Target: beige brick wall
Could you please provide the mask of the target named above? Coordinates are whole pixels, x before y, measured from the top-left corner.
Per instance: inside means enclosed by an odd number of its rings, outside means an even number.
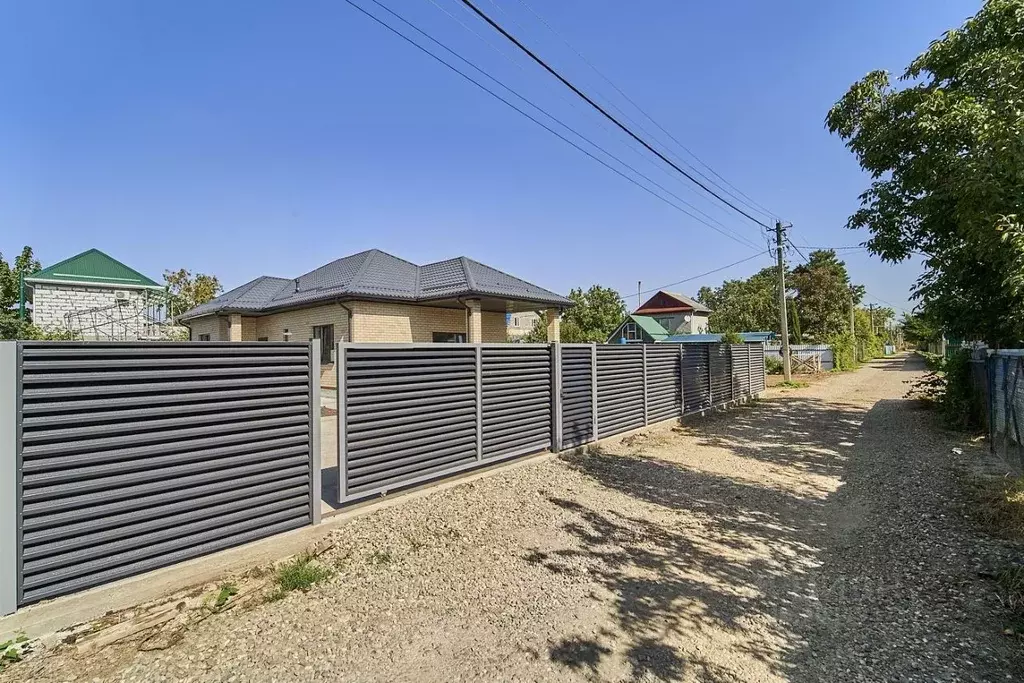
[[[507,341],[507,333],[506,314],[502,312],[483,311],[482,314],[482,341],[486,343],[502,343]]]
[[[354,341],[368,343],[394,343],[431,342],[433,332],[467,333],[467,313],[465,309],[452,309],[379,302],[352,302]]]
[[[190,340],[195,341],[199,341],[201,334],[210,334],[210,341],[229,341],[228,318],[225,316],[210,315],[188,321],[188,325],[190,329]]]
[[[255,318],[256,324],[256,333],[253,339],[266,337],[268,341],[285,341],[284,333],[286,329],[290,332],[289,341],[308,341],[313,337],[312,327],[322,325],[333,324],[335,342],[349,341],[348,314],[346,310],[337,304],[325,305],[282,312]]]

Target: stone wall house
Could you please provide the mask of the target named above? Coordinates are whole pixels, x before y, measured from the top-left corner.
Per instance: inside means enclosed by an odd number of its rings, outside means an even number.
[[[27,299],[32,303],[32,322],[48,332],[70,332],[84,340],[140,340],[166,337],[168,327],[164,324],[166,289],[153,280],[97,249],[91,249],[25,277]]]
[[[507,317],[544,310],[549,341],[559,341],[559,318],[561,310],[571,305],[570,299],[465,257],[420,266],[381,251],[373,249],[342,258],[293,279],[261,276],[177,317],[189,328],[192,341],[305,341],[316,338],[322,340],[322,384],[333,387],[334,344],[341,341],[375,343],[502,343],[507,341]]]

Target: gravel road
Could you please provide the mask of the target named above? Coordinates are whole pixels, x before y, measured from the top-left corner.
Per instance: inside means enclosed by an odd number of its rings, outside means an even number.
[[[140,652],[129,642],[84,655],[67,646],[7,670],[0,679],[156,681],[707,681],[1024,681],[1024,655],[1018,642],[1001,635],[1004,615],[982,570],[1010,551],[1004,544],[984,537],[965,516],[964,471],[979,448],[955,455],[961,440],[935,429],[933,416],[901,397],[922,369],[915,360],[889,359],[801,390],[770,389],[766,400],[684,426],[653,428],[580,454],[512,470],[361,517],[333,532],[335,547],[323,558],[338,569],[333,579],[311,590],[240,612],[214,615],[188,632],[180,643],[164,651]]]

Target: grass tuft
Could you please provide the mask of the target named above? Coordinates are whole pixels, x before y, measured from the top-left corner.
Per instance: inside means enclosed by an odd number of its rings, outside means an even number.
[[[238,594],[238,587],[233,583],[228,582],[221,585],[218,593],[213,605],[214,609],[220,609],[227,604],[231,597],[232,597]]]
[[[1017,539],[1024,539],[1024,476],[980,482],[978,486],[978,503],[976,509],[982,523],[993,532],[1001,536]]]
[[[805,388],[811,386],[808,382],[792,380],[790,381],[784,381],[777,384],[776,386],[780,387],[793,388]]]
[[[329,578],[334,574],[331,569],[317,562],[314,556],[307,553],[303,553],[292,560],[282,565],[276,570],[275,581],[277,588],[271,594],[268,599],[273,600],[281,599],[288,593],[296,590],[307,591],[314,585]]]

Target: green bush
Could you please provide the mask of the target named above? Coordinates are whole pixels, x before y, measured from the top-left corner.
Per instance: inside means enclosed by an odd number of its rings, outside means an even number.
[[[770,375],[778,375],[783,373],[783,362],[781,358],[777,358],[774,356],[765,356],[765,365],[766,373]]]
[[[982,428],[985,408],[975,392],[971,372],[970,351],[965,349],[957,352],[945,359],[933,358],[934,370],[915,382],[908,395],[932,405],[938,409],[945,424],[951,428],[966,431],[975,431]]]
[[[858,362],[855,339],[851,333],[847,332],[833,337],[828,342],[833,354],[834,369],[839,370],[851,370],[856,369]]]
[[[721,343],[730,344],[740,344],[744,343],[742,338],[738,332],[733,331],[729,331],[722,334]]]

